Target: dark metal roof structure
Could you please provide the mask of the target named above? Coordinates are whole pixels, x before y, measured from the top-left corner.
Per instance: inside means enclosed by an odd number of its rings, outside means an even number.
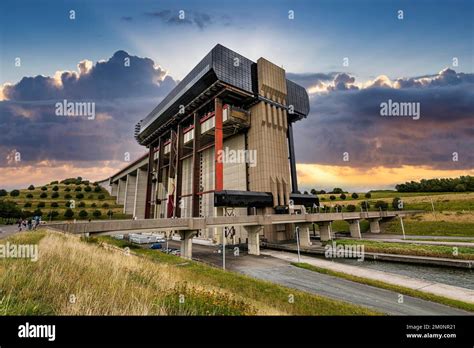
[[[158,105],[146,118],[137,123],[135,127],[135,137],[140,145],[148,145],[156,140],[156,135],[160,134],[180,118],[188,114],[225,89],[235,90],[233,98],[243,98],[249,105],[258,98],[257,64],[237,53],[223,46],[218,43],[192,70]],[[308,116],[309,110],[309,99],[306,90],[292,81],[287,80],[287,105],[292,107],[294,114],[290,115],[292,121]],[[185,115],[179,113],[184,105]]]

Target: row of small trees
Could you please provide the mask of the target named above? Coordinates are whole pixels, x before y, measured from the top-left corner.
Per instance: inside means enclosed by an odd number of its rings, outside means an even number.
[[[3,197],[8,195],[8,194],[12,197],[17,197],[20,195],[20,191],[16,189],[12,190],[9,194],[5,189],[0,189],[0,197]],[[60,196],[58,192],[59,188],[58,186],[54,186],[52,189],[53,193],[52,194],[52,198],[56,198]],[[45,198],[47,197],[47,193],[46,192],[48,188],[44,186],[40,189],[43,191],[40,195],[41,198]],[[93,191],[96,193],[98,193],[102,192],[102,188],[100,186],[96,186]],[[84,189],[85,192],[91,192],[92,190],[91,186],[86,186]],[[27,189],[31,191],[36,189],[35,188],[32,184]],[[81,192],[83,188],[79,187],[76,187],[75,190],[77,192]],[[29,193],[25,196],[28,198],[33,198],[33,194]],[[99,194],[99,199],[104,199],[105,197],[102,193],[100,196]],[[65,189],[66,193],[71,191],[70,187]],[[101,195],[104,198],[100,198]]]
[[[347,206],[336,204],[333,208],[341,213],[344,208],[349,212],[353,212],[358,208],[352,204],[348,204]],[[375,202],[374,207],[378,210],[386,211],[389,207],[389,203],[383,200],[379,200]],[[394,210],[402,210],[403,206],[402,202],[400,198],[396,197],[392,201],[391,205]],[[366,211],[370,209],[371,205],[369,201],[363,201],[358,205],[361,209]],[[329,212],[332,208],[328,206],[323,206],[320,211]]]
[[[44,208],[46,205],[46,203],[42,201],[37,203],[37,208]],[[51,202],[50,207],[54,208],[58,208],[60,203],[56,202]],[[30,202],[26,202],[23,206],[24,208],[28,208],[32,207],[32,203]],[[110,205],[106,202],[101,205],[101,207],[106,209],[110,207]],[[87,205],[83,202],[78,203],[78,207],[83,208]],[[66,207],[71,207],[72,204],[71,201],[67,201],[65,204]],[[90,207],[93,208],[97,208],[97,204],[96,203],[92,203]]]
[[[396,185],[395,187],[398,192],[463,192],[467,191],[471,192],[474,191],[474,176],[461,176],[458,178],[425,179],[420,180],[419,182],[413,181],[407,182],[403,184]]]

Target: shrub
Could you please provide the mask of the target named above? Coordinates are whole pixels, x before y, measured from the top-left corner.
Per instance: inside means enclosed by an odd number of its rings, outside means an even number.
[[[84,218],[85,218],[89,215],[88,214],[86,210],[81,210],[79,213],[79,217]]]
[[[322,211],[326,213],[331,211],[329,210],[331,209],[330,206],[324,206],[322,209]]]
[[[55,208],[59,207],[59,204],[56,202],[52,202],[50,206]]]
[[[84,189],[85,192],[91,192],[92,190],[93,189],[89,186],[86,186]]]
[[[78,207],[81,207],[82,208],[86,206],[85,202],[81,201],[78,205]]]
[[[26,195],[26,198],[33,198],[33,194],[29,193]]]
[[[47,198],[47,193],[46,192],[42,192],[40,195],[40,198]]]
[[[69,199],[73,197],[69,194],[67,194],[63,197],[65,197],[65,199]]]
[[[370,203],[367,201],[362,201],[361,204],[360,204],[363,210],[367,210],[370,209]]]
[[[346,199],[346,196],[343,192],[340,196],[341,199],[344,200]]]
[[[59,197],[59,193],[57,192],[53,192],[51,196],[51,198],[58,198]]]
[[[34,190],[35,189],[34,185],[30,185],[28,188],[28,190]]]
[[[69,192],[72,190],[68,187],[66,187],[65,190],[65,192]]]
[[[93,215],[93,216],[97,218],[101,216],[102,215],[100,210],[94,210]]]
[[[380,209],[386,211],[388,207],[388,203],[384,201],[380,200],[375,203],[375,208]]]
[[[45,206],[45,202],[42,201],[38,203],[37,206],[39,208],[44,208]]]
[[[75,191],[79,192],[82,191],[82,187],[80,186],[76,186]]]
[[[7,196],[8,193],[7,192],[5,189],[0,189],[0,197],[5,196]]]
[[[41,187],[42,192],[43,191],[47,191],[47,187],[46,186],[42,186],[44,187]]]
[[[107,212],[107,216],[112,217],[114,213],[112,210],[108,210]]]
[[[27,202],[24,204],[24,208],[28,208],[32,206],[32,203],[31,202]]]
[[[341,205],[337,204],[336,204],[334,208],[336,212],[342,212],[343,207]]]
[[[73,217],[74,215],[74,213],[72,209],[69,208],[65,211],[64,216],[64,217],[69,219]]]
[[[354,193],[350,196],[354,199],[358,199],[359,195],[356,193]]]
[[[94,191],[94,192],[98,193],[101,192],[101,188],[99,185],[95,186]]]
[[[356,210],[356,206],[352,204],[348,204],[346,208],[348,212],[354,212]]]
[[[59,212],[54,210],[52,211],[50,211],[47,215],[48,218],[54,218],[58,216],[59,216]]]
[[[60,188],[56,185],[54,186],[53,186],[52,190],[54,191],[58,191],[59,189]]]
[[[11,198],[12,197],[16,197],[20,195],[20,191],[15,189],[16,190],[12,190],[10,193]]]
[[[98,197],[99,200],[101,200],[105,199],[105,195],[103,194],[99,194]]]
[[[78,193],[74,196],[78,199],[83,199],[84,198],[84,194],[82,193]]]
[[[92,203],[91,206],[92,208],[96,208],[97,206],[97,204],[96,203]]]
[[[337,198],[333,195],[330,195],[329,199],[330,197],[330,200],[334,200]]]
[[[59,183],[56,179],[56,181],[53,181],[49,184],[52,185],[57,185]]]
[[[102,204],[102,208],[109,208],[109,204],[105,202],[105,203]]]
[[[33,213],[34,216],[42,216],[43,214],[43,213],[40,209],[36,209]]]
[[[372,193],[368,192],[365,194],[365,198],[369,198],[367,199],[371,198],[371,194]]]
[[[343,191],[341,188],[334,188],[332,191],[332,193],[336,194],[340,194],[344,192]]]
[[[399,210],[403,209],[403,204],[402,200],[398,197],[394,197],[396,198],[393,198],[392,202],[392,206],[395,210]]]

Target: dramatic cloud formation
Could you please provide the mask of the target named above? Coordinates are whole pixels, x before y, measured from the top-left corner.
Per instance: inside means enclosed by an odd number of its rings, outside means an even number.
[[[109,60],[97,62],[94,66],[91,61],[85,60],[78,63],[78,72],[72,71],[57,72],[53,78],[39,75],[35,77],[25,77],[15,85],[8,85],[3,88],[4,98],[11,101],[36,101],[62,98],[95,99],[127,98],[132,97],[163,96],[175,85],[175,81],[160,67],[155,65],[151,59],[129,56],[127,52],[117,51]]]
[[[451,69],[445,69],[438,74],[424,77],[391,80],[385,76],[360,84],[350,75],[343,73],[336,74],[332,82],[318,78],[312,83],[307,80],[308,90],[310,92],[311,112],[306,120],[295,125],[297,162],[310,163],[368,168],[379,166],[392,167],[400,167],[404,165],[429,167],[448,170],[463,169],[472,169],[474,165],[474,74],[457,73]],[[383,117],[380,113],[380,104],[390,101],[402,103],[419,103],[421,113],[419,121],[409,117]],[[458,153],[458,162],[453,160],[454,153]],[[345,152],[349,155],[348,162],[345,157]]]
[[[307,119],[295,124],[296,153],[302,188],[313,187],[312,182],[332,186],[331,182],[364,188],[376,185],[371,180],[377,176],[378,184],[393,184],[423,175],[455,175],[472,172],[474,165],[474,74],[458,73],[451,69],[444,69],[440,73],[427,76],[395,79],[380,76],[371,81],[359,82],[352,74],[341,72],[298,74],[288,74],[288,78],[304,86],[310,94],[311,112]],[[150,59],[131,56],[125,51],[117,51],[110,59],[94,63],[88,60],[79,61],[76,71],[59,71],[53,76],[24,77],[17,83],[0,86],[0,173],[3,182],[20,187],[30,183],[39,184],[55,179],[78,175],[94,180],[103,179],[125,165],[127,156],[132,160],[142,155],[145,149],[137,144],[133,137],[134,123],[146,116],[175,85],[176,81]],[[65,101],[95,103],[95,118],[56,116],[54,104]],[[416,121],[411,117],[381,117],[380,105],[389,101],[403,103],[420,103],[420,118]],[[455,153],[459,161],[453,161]],[[17,161],[17,153],[22,161]]]
[[[2,96],[4,100],[0,102],[0,167],[30,167],[44,163],[62,168],[67,164],[68,167],[90,167],[90,163],[109,163],[106,168],[121,167],[129,154],[132,161],[144,152],[144,148],[138,145],[132,137],[135,122],[141,118],[145,117],[177,83],[150,59],[131,56],[123,51],[118,51],[108,60],[95,63],[86,60],[78,63],[78,71],[57,72],[54,77],[37,76],[24,78],[16,84],[3,86]],[[93,119],[77,116],[56,116],[55,103],[62,103],[65,98],[68,102],[95,103],[95,115]],[[12,152],[18,152],[21,156],[21,162],[12,161]],[[104,173],[96,169],[90,171],[96,173]],[[82,175],[88,177],[87,172]]]

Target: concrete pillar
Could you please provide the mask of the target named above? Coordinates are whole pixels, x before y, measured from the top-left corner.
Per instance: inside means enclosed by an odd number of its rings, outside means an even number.
[[[181,245],[180,249],[181,253],[181,257],[189,259],[192,259],[192,238],[196,235],[197,231],[192,230],[189,230],[185,231],[181,231],[179,232],[181,237]]]
[[[297,227],[299,227],[299,240],[300,246],[304,247],[308,247],[312,245],[310,239],[310,229],[312,226],[312,224],[298,224]]]
[[[115,183],[111,183],[111,196],[115,196],[116,198],[118,191],[118,184],[116,181]]]
[[[119,179],[118,184],[117,205],[118,204],[124,204],[125,198],[125,192],[126,184],[126,180]]]
[[[358,219],[354,220],[350,220],[346,221],[349,223],[351,237],[359,239],[361,239],[360,224]]]
[[[133,215],[140,219],[144,219],[145,217],[146,194],[147,190],[147,170],[138,168],[137,171],[136,184],[135,195],[134,210]]]
[[[260,255],[260,232],[263,231],[263,226],[246,226],[244,227],[247,232],[248,236],[248,254],[255,255]]]
[[[135,199],[136,179],[137,177],[130,174],[127,174],[127,179],[125,187],[124,211],[125,214],[133,214],[134,208]]]
[[[320,234],[320,240],[323,241],[327,241],[332,240],[332,232],[331,223],[329,222],[320,222],[318,223]]]
[[[370,223],[370,232],[373,233],[380,233],[380,226],[379,224],[380,218],[370,218],[372,219],[368,219]]]

